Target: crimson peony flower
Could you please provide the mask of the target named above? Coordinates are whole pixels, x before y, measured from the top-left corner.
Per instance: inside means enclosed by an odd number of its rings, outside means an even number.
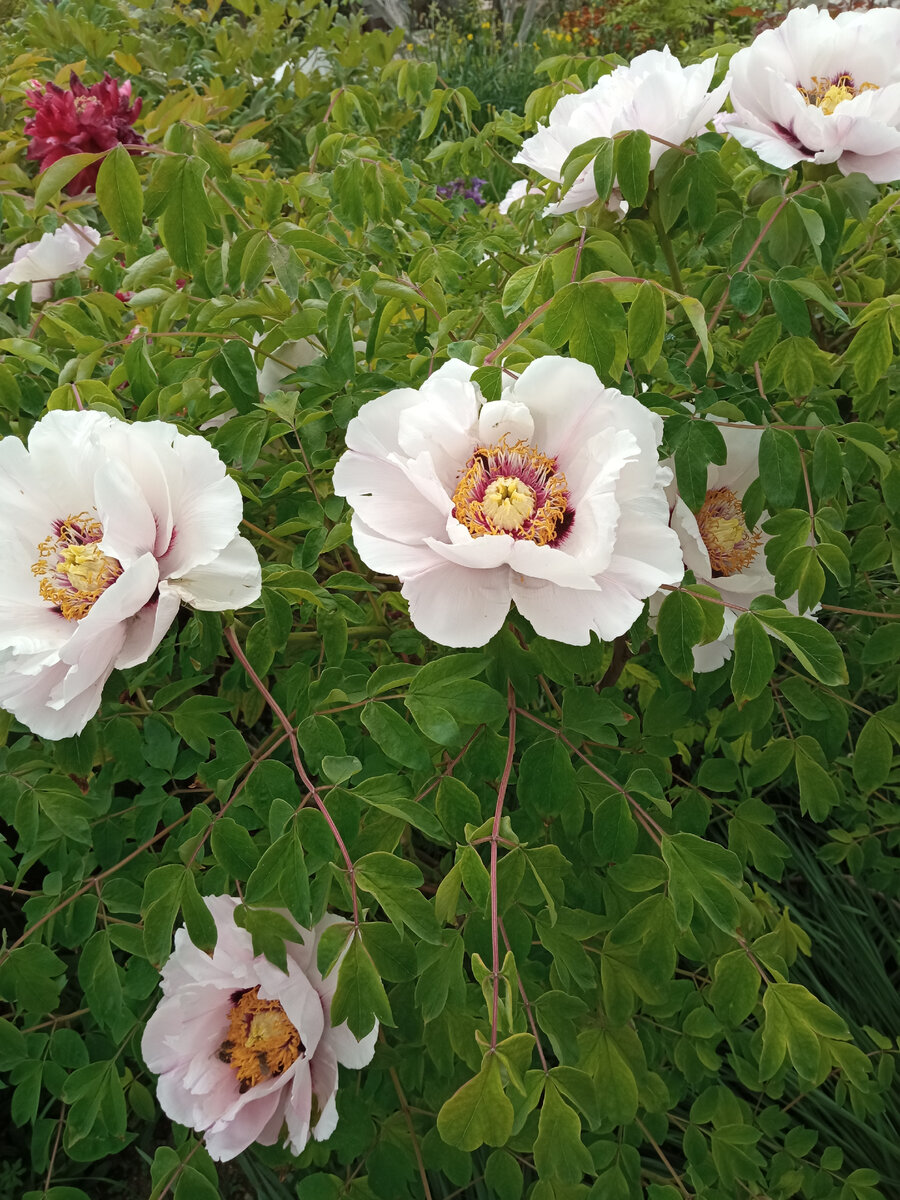
[[[73,70],[68,90],[53,83],[39,84],[27,93],[27,102],[35,111],[35,115],[25,122],[24,132],[32,138],[27,153],[28,158],[39,161],[42,171],[63,157],[77,153],[96,153],[111,149],[117,144],[142,145],[144,140],[132,127],[141,110],[141,98],[131,104],[131,81],[121,84],[106,72],[102,81],[86,87]],[[73,195],[94,187],[100,163],[93,163],[77,174],[65,189]]]

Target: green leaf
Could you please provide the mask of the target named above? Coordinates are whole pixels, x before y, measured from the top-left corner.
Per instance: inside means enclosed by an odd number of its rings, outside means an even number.
[[[886,373],[893,359],[893,344],[889,321],[889,311],[885,309],[869,316],[855,335],[845,354],[845,359],[853,364],[857,382],[863,395],[870,393]],[[868,309],[863,312],[863,317],[870,313]]]
[[[801,736],[794,741],[795,760],[799,789],[800,808],[802,813],[807,814],[814,820],[820,822],[826,819],[829,813],[840,801],[836,785],[822,761],[823,756],[820,747],[811,737]]]
[[[134,244],[138,241],[143,230],[143,194],[140,177],[131,155],[123,145],[117,145],[104,159],[99,170],[96,186],[97,197],[101,210],[115,233],[124,242]]]
[[[624,795],[617,792],[603,800],[595,812],[593,829],[594,843],[601,863],[621,862],[630,857],[637,845],[638,829],[631,812],[630,806]]]
[[[750,316],[757,312],[763,302],[763,293],[761,285],[754,275],[747,272],[738,272],[732,277],[729,287],[729,299],[733,306],[744,316]]]
[[[331,1020],[333,1025],[338,1025],[346,1021],[354,1037],[361,1038],[371,1031],[376,1020],[391,1027],[394,1023],[390,1005],[376,967],[359,934],[355,932],[338,970],[338,982],[331,1006]]]
[[[830,1062],[821,1070],[820,1039],[849,1040],[850,1034],[843,1019],[816,998],[803,985],[777,982],[769,984],[763,998],[765,1017],[759,1069],[761,1080],[770,1079],[781,1066],[787,1053],[794,1068],[803,1080],[820,1081],[828,1071]]]
[[[775,311],[787,332],[803,337],[809,334],[811,329],[810,319],[806,303],[786,281],[774,277],[769,283],[769,290]]]
[[[648,368],[654,364],[659,356],[666,330],[666,304],[663,292],[651,282],[647,281],[641,284],[628,312],[627,327],[629,353],[633,359],[644,362]]]
[[[740,861],[735,854],[716,843],[710,842],[689,833],[678,833],[662,837],[661,854],[669,869],[671,897],[678,926],[685,929],[690,923],[696,905],[700,907],[717,927],[731,934],[740,922],[744,899],[740,891],[742,872]]]
[[[248,880],[257,864],[260,856],[248,831],[234,820],[228,816],[219,818],[213,823],[210,841],[212,852],[216,860],[233,879]]]
[[[705,622],[702,608],[699,602],[687,592],[676,591],[667,593],[660,608],[657,620],[657,633],[661,655],[668,668],[678,678],[685,682],[690,682],[693,676],[694,664],[693,648],[700,643],[704,634]]]
[[[707,371],[712,365],[714,356],[709,337],[706,319],[706,312],[700,301],[690,296],[683,296],[679,302],[694,330],[704,352]]]
[[[505,1145],[512,1133],[514,1110],[502,1087],[499,1061],[496,1054],[488,1052],[485,1056],[479,1073],[455,1092],[442,1106],[437,1116],[437,1128],[441,1137],[447,1144],[465,1151],[474,1151],[484,1144],[498,1147]]]
[[[97,153],[80,153],[66,156],[57,160],[37,176],[34,199],[34,208],[39,209],[45,205],[81,171],[103,157],[103,152]]]
[[[376,743],[392,761],[413,770],[428,771],[431,767],[431,756],[426,743],[419,733],[397,712],[385,702],[368,703],[363,709],[360,718],[362,723]]]
[[[814,677],[828,686],[839,686],[848,683],[848,675],[842,652],[833,634],[814,619],[791,615],[784,610],[761,607],[754,612],[763,625],[779,640],[783,642]]]
[[[762,434],[759,449],[759,475],[767,499],[770,505],[776,508],[786,508],[792,506],[802,479],[802,471],[799,448],[793,434],[768,427]]]
[[[755,699],[769,683],[774,671],[774,655],[768,633],[753,613],[741,613],[738,618],[734,630],[734,645],[731,687],[736,702],[740,708],[749,700]]]
[[[577,1114],[563,1098],[553,1080],[547,1079],[539,1117],[537,1138],[533,1149],[535,1166],[541,1179],[553,1179],[565,1184],[573,1184],[581,1182],[583,1176],[593,1172],[593,1160],[581,1137],[581,1121]]]
[[[250,413],[259,401],[259,391],[256,370],[251,350],[244,342],[234,339],[224,342],[221,349],[213,360],[212,373],[213,377],[221,386],[240,413],[245,414]]]
[[[617,183],[623,197],[631,207],[639,207],[644,203],[649,185],[651,139],[644,130],[633,130],[617,141],[615,161],[616,167]]]
[[[741,949],[722,955],[716,963],[713,983],[709,991],[709,1000],[717,1016],[725,1025],[735,1027],[742,1024],[752,1012],[757,1002],[761,980],[759,972],[745,951]]]
[[[78,961],[78,977],[84,991],[85,998],[93,1016],[108,1030],[122,1012],[122,988],[117,967],[111,951],[108,932],[98,929],[85,944]]]
[[[593,178],[599,201],[605,204],[609,198],[615,175],[614,165],[615,149],[615,141],[611,138],[598,139],[598,144],[592,166]]]
[[[722,465],[726,462],[727,450],[722,433],[715,422],[690,418],[682,418],[672,431],[676,477],[679,493],[694,513],[701,508],[706,497],[709,462]]]
[[[29,942],[11,951],[0,966],[0,997],[20,1007],[27,1013],[43,1013],[52,1011],[58,1003],[64,980],[65,966],[49,947],[36,942]]]
[[[893,744],[890,734],[877,714],[867,720],[856,740],[853,758],[853,776],[864,795],[868,795],[886,782],[893,764]]]
[[[616,358],[615,331],[624,330],[626,325],[624,309],[607,285],[595,281],[568,283],[557,293],[544,318],[544,335],[550,345],[556,347],[568,342],[570,351],[573,356],[595,368],[601,374],[610,370]]]
[[[354,865],[357,885],[374,896],[391,922],[399,926],[407,926],[420,937],[433,944],[441,944],[441,931],[432,907],[419,890],[423,881],[422,874],[414,864],[391,854],[378,851],[364,856]]]
[[[208,203],[203,184],[209,166],[198,158],[190,157],[169,161],[178,164],[167,178],[167,201],[158,226],[160,238],[176,266],[192,271],[199,268],[205,256],[207,241],[205,215],[208,211]]]

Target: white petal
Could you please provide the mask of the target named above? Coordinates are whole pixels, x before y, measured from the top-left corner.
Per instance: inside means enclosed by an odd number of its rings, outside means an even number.
[[[193,568],[183,575],[168,580],[167,585],[173,594],[196,609],[203,611],[221,611],[240,608],[257,601],[261,593],[261,567],[256,550],[250,542],[241,536],[237,536],[210,562]]]
[[[485,644],[502,626],[509,609],[510,595],[509,570],[505,567],[477,571],[447,563],[403,583],[402,593],[409,603],[410,618],[415,627],[431,640],[450,647],[477,647]]]

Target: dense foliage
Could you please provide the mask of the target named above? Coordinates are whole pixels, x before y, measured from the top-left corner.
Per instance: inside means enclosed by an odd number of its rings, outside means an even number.
[[[598,203],[563,216],[543,216],[544,198],[531,195],[500,215],[516,150],[562,95],[588,87],[615,65],[596,47],[543,60],[523,112],[481,107],[477,88],[439,75],[426,46],[313,0],[240,0],[232,5],[63,0],[26,4],[0,35],[0,238],[2,262],[70,217],[103,233],[86,266],[39,304],[33,282],[0,286],[0,436],[23,437],[47,410],[87,407],[139,422],[156,417],[211,440],[244,494],[243,528],[263,561],[262,599],[230,616],[185,610],[148,662],[112,676],[100,711],[78,738],[46,742],[0,712],[1,1071],[0,1196],[73,1200],[132,1193],[185,1200],[242,1194],[315,1200],[471,1196],[501,1200],[874,1199],[898,1195],[896,946],[888,931],[897,905],[900,463],[898,192],[818,166],[777,171],[717,132],[667,151],[649,174],[649,139],[638,133],[581,147],[563,172],[570,183],[590,161],[601,195],[618,176],[626,218]],[[749,525],[767,511],[765,558],[778,594],[740,607],[733,657],[713,672],[694,672],[694,647],[719,636],[723,601],[691,575],[623,638],[582,647],[538,636],[515,611],[484,649],[447,652],[414,629],[396,579],[367,570],[352,545],[349,506],[331,487],[347,424],[364,403],[396,387],[418,387],[449,358],[471,363],[486,398],[536,357],[563,352],[593,366],[602,379],[661,415],[682,498],[696,513],[726,452],[714,418],[761,430],[758,479],[744,498]],[[343,918],[318,949],[323,974],[344,947],[332,1012],[361,1037],[381,1022],[372,1065],[342,1076],[335,1135],[294,1157],[276,1144],[218,1169],[195,1134],[161,1116],[139,1047],[177,924],[208,950],[216,931],[201,897],[235,895],[256,951],[283,967],[291,917],[308,928],[328,911]],[[126,76],[143,103],[134,128],[147,145],[58,161],[40,174],[26,156],[31,80],[68,85],[72,69],[89,85]],[[95,191],[66,192],[76,174],[99,163]],[[313,339],[302,366],[288,347]]]

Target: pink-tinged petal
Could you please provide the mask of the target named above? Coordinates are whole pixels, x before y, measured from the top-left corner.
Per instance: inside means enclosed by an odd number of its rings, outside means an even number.
[[[275,999],[279,1002],[299,1034],[308,1058],[315,1054],[325,1028],[325,1020],[320,996],[302,971],[290,964],[287,976],[277,967],[263,959],[258,961],[256,969],[260,982],[260,997],[264,999]]]
[[[281,1092],[272,1092],[249,1104],[243,1106],[239,1112],[219,1130],[206,1132],[204,1139],[206,1148],[211,1158],[215,1161],[222,1162],[229,1161],[245,1150],[256,1141],[263,1130],[280,1110],[284,1100]]]
[[[313,1091],[309,1060],[301,1059],[298,1063],[292,1082],[289,1096],[285,1105],[285,1120],[287,1128],[286,1144],[293,1154],[300,1155],[309,1141]]]
[[[501,628],[509,610],[510,588],[508,568],[504,567],[476,571],[448,563],[404,582],[402,592],[409,604],[410,619],[419,631],[434,641],[452,648],[475,647],[483,645]]]
[[[324,1141],[333,1133],[338,1123],[338,1114],[336,1100],[338,1081],[338,1067],[331,1043],[325,1043],[310,1065],[311,1081],[313,1090],[319,1109],[319,1117],[312,1129],[313,1137],[318,1141]]]
[[[261,567],[256,550],[247,539],[237,535],[210,563],[189,569],[184,575],[167,580],[165,586],[175,596],[200,611],[221,611],[241,608],[255,602],[261,594]]]

